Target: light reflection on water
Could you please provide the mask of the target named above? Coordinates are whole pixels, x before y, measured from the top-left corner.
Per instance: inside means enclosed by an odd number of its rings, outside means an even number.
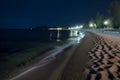
[[[77,43],[80,43],[80,40],[86,35],[82,32],[80,32],[78,37],[77,38]]]
[[[55,41],[59,42],[63,40],[60,38],[66,37],[68,39],[66,40],[72,41],[77,43],[81,42],[79,41],[86,35],[84,33],[78,30],[50,30],[50,40],[57,40]],[[55,33],[55,31],[56,31],[56,32]],[[64,31],[64,32],[63,33],[63,31]],[[56,36],[56,37],[55,38],[55,36]]]
[[[77,44],[81,42],[79,41],[83,38],[84,38],[85,35],[84,32],[79,32],[78,36],[76,37],[71,37],[67,40],[73,41],[73,43],[77,43]]]
[[[57,30],[57,41],[56,39],[57,42],[61,41],[60,38],[60,32],[61,31]]]

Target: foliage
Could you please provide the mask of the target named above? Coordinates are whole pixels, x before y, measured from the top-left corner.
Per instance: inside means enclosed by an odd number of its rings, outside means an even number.
[[[102,14],[98,13],[97,14],[95,19],[91,18],[88,24],[89,27],[94,28],[104,28],[103,24],[104,20],[104,16]],[[90,25],[91,23],[91,27]]]
[[[111,19],[113,26],[113,28],[117,28],[116,29],[120,28],[120,2],[119,1],[115,1],[111,3],[109,11],[110,13]]]
[[[99,28],[103,28],[103,26],[104,18],[102,14],[98,13],[97,12],[95,23],[96,23],[96,27]]]

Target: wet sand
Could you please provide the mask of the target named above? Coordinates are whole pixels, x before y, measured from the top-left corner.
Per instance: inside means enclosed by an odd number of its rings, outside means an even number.
[[[86,35],[84,39],[83,39],[81,44],[77,47],[74,53],[74,54],[70,60],[67,64],[66,68],[65,68],[60,80],[120,80],[120,38],[118,37],[111,36],[109,35],[93,33],[90,32],[90,33]]]
[[[76,49],[74,45],[74,48],[72,44],[68,44],[68,45],[58,48],[60,49],[55,49],[50,51],[44,55],[39,58],[41,59],[37,58],[39,59],[35,61],[38,61],[33,64],[30,65],[33,65],[29,68],[23,71],[17,75],[13,76],[9,79],[6,80],[57,80],[59,76],[62,72],[63,69],[65,65],[68,61],[74,50],[75,49]],[[55,77],[54,75],[55,73]],[[65,47],[67,48],[64,48]]]

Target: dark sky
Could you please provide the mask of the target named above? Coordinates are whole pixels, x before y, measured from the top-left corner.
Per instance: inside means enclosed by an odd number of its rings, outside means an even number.
[[[98,12],[99,12],[105,15],[105,17],[108,17],[108,9],[110,4],[112,0],[0,0],[0,27],[8,27],[13,26],[22,27],[39,26],[45,26],[43,25],[50,26],[57,26],[76,25],[81,24],[87,21],[92,17],[95,17]]]

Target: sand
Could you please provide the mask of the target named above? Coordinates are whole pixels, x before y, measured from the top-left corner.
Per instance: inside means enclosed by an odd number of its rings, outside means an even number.
[[[88,33],[82,41],[82,42],[76,49],[72,57],[65,68],[61,78],[60,80],[120,80],[120,38],[108,35],[95,33],[89,32],[91,33]]]

